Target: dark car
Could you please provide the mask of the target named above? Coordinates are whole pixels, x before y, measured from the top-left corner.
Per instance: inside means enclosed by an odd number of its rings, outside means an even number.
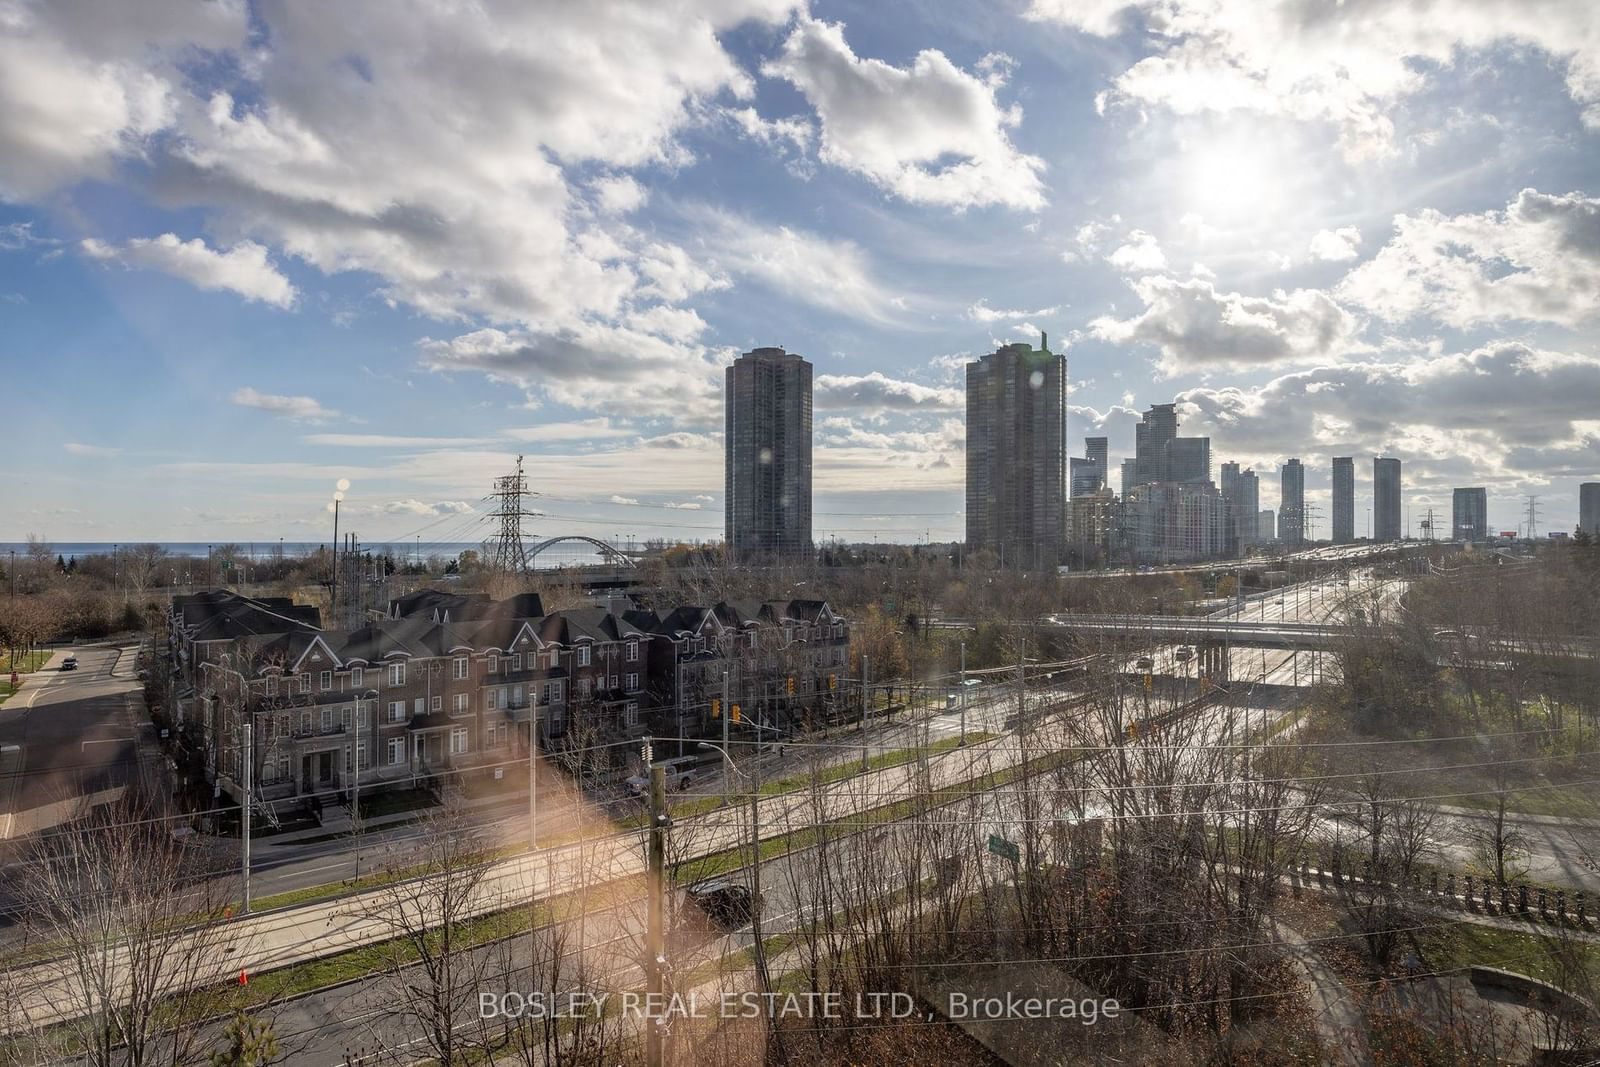
[[[697,884],[688,888],[686,893],[714,923],[726,928],[737,929],[749,924],[754,916],[754,899],[750,889],[744,884],[720,880],[715,880]]]
[[[60,667],[60,671],[72,671],[78,669],[78,661],[75,655],[70,655],[65,658]]]

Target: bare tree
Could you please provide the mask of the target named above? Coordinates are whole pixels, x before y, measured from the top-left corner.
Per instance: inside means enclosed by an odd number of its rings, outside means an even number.
[[[395,880],[358,898],[349,911],[378,930],[381,938],[375,949],[380,965],[372,987],[378,1000],[417,1031],[422,1044],[441,1064],[452,1065],[483,1046],[484,1029],[472,1025],[477,1019],[476,995],[494,973],[494,953],[475,948],[466,937],[468,921],[480,910],[480,893],[489,864],[461,796],[447,791],[443,803],[428,814],[420,834],[421,848],[385,860],[385,873]],[[419,868],[428,874],[406,876]]]
[[[82,1056],[93,1067],[151,1067],[204,1062],[203,1020],[229,1003],[217,988],[228,977],[236,935],[222,917],[228,885],[205,854],[174,839],[167,823],[135,799],[98,807],[71,824],[30,840],[20,872],[29,938],[52,949],[55,958],[23,971],[8,1003],[15,1023],[40,1035],[50,1026],[60,1051]]]

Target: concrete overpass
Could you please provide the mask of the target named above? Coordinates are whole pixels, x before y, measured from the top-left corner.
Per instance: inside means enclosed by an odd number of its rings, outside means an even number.
[[[1233,646],[1291,651],[1330,652],[1372,634],[1371,629],[1336,624],[1295,621],[1251,621],[1215,618],[1130,614],[1097,615],[1081,614],[1059,614],[1045,617],[1045,624],[1078,634],[1128,638],[1157,643]],[[1593,658],[1600,653],[1600,642],[1588,637],[1566,636],[1543,638],[1504,636],[1481,631],[1440,630],[1431,635],[1441,662],[1492,666],[1516,657],[1559,658]],[[1399,637],[1403,632],[1399,627],[1382,627],[1379,631]]]

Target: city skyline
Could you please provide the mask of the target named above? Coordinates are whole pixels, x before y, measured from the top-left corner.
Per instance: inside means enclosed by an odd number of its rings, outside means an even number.
[[[1491,514],[1513,514],[1525,493],[1540,494],[1546,530],[1576,525],[1578,484],[1600,476],[1590,398],[1600,392],[1596,339],[1595,144],[1586,23],[1512,14],[1500,26],[1386,9],[1351,33],[1299,33],[1287,7],[1251,33],[1234,15],[1182,0],[1174,7],[1214,48],[1184,67],[1143,0],[1096,14],[1041,0],[972,24],[937,4],[909,16],[858,3],[749,2],[643,25],[620,5],[572,22],[493,3],[470,35],[422,9],[389,34],[380,7],[354,5],[323,47],[279,9],[215,3],[204,20],[154,11],[109,33],[90,15],[28,3],[0,31],[0,56],[28,74],[0,89],[0,334],[15,449],[0,479],[10,540],[324,540],[329,485],[348,479],[347,517],[368,541],[398,538],[439,519],[480,517],[483,487],[523,452],[552,530],[720,538],[721,375],[738,352],[779,343],[816,363],[816,539],[952,540],[964,529],[961,366],[982,353],[1048,331],[1073,364],[1066,447],[1106,436],[1111,470],[1131,452],[1139,411],[1169,400],[1215,454],[1270,472],[1295,455],[1307,466],[1306,503],[1328,516],[1330,457],[1405,454],[1408,502],[1444,512],[1457,485],[1485,486]],[[478,79],[408,61],[447,32]],[[47,86],[96,83],[104,111]]]

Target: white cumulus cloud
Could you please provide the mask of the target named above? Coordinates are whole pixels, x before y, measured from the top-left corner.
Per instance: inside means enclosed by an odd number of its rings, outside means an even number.
[[[225,250],[212,249],[200,238],[183,241],[171,232],[153,238],[133,238],[118,247],[92,238],[81,241],[81,250],[91,258],[161,271],[187,281],[201,289],[231,291],[251,300],[287,309],[295,303],[297,292],[290,282],[270,261],[265,247],[253,241],[243,241]]]

